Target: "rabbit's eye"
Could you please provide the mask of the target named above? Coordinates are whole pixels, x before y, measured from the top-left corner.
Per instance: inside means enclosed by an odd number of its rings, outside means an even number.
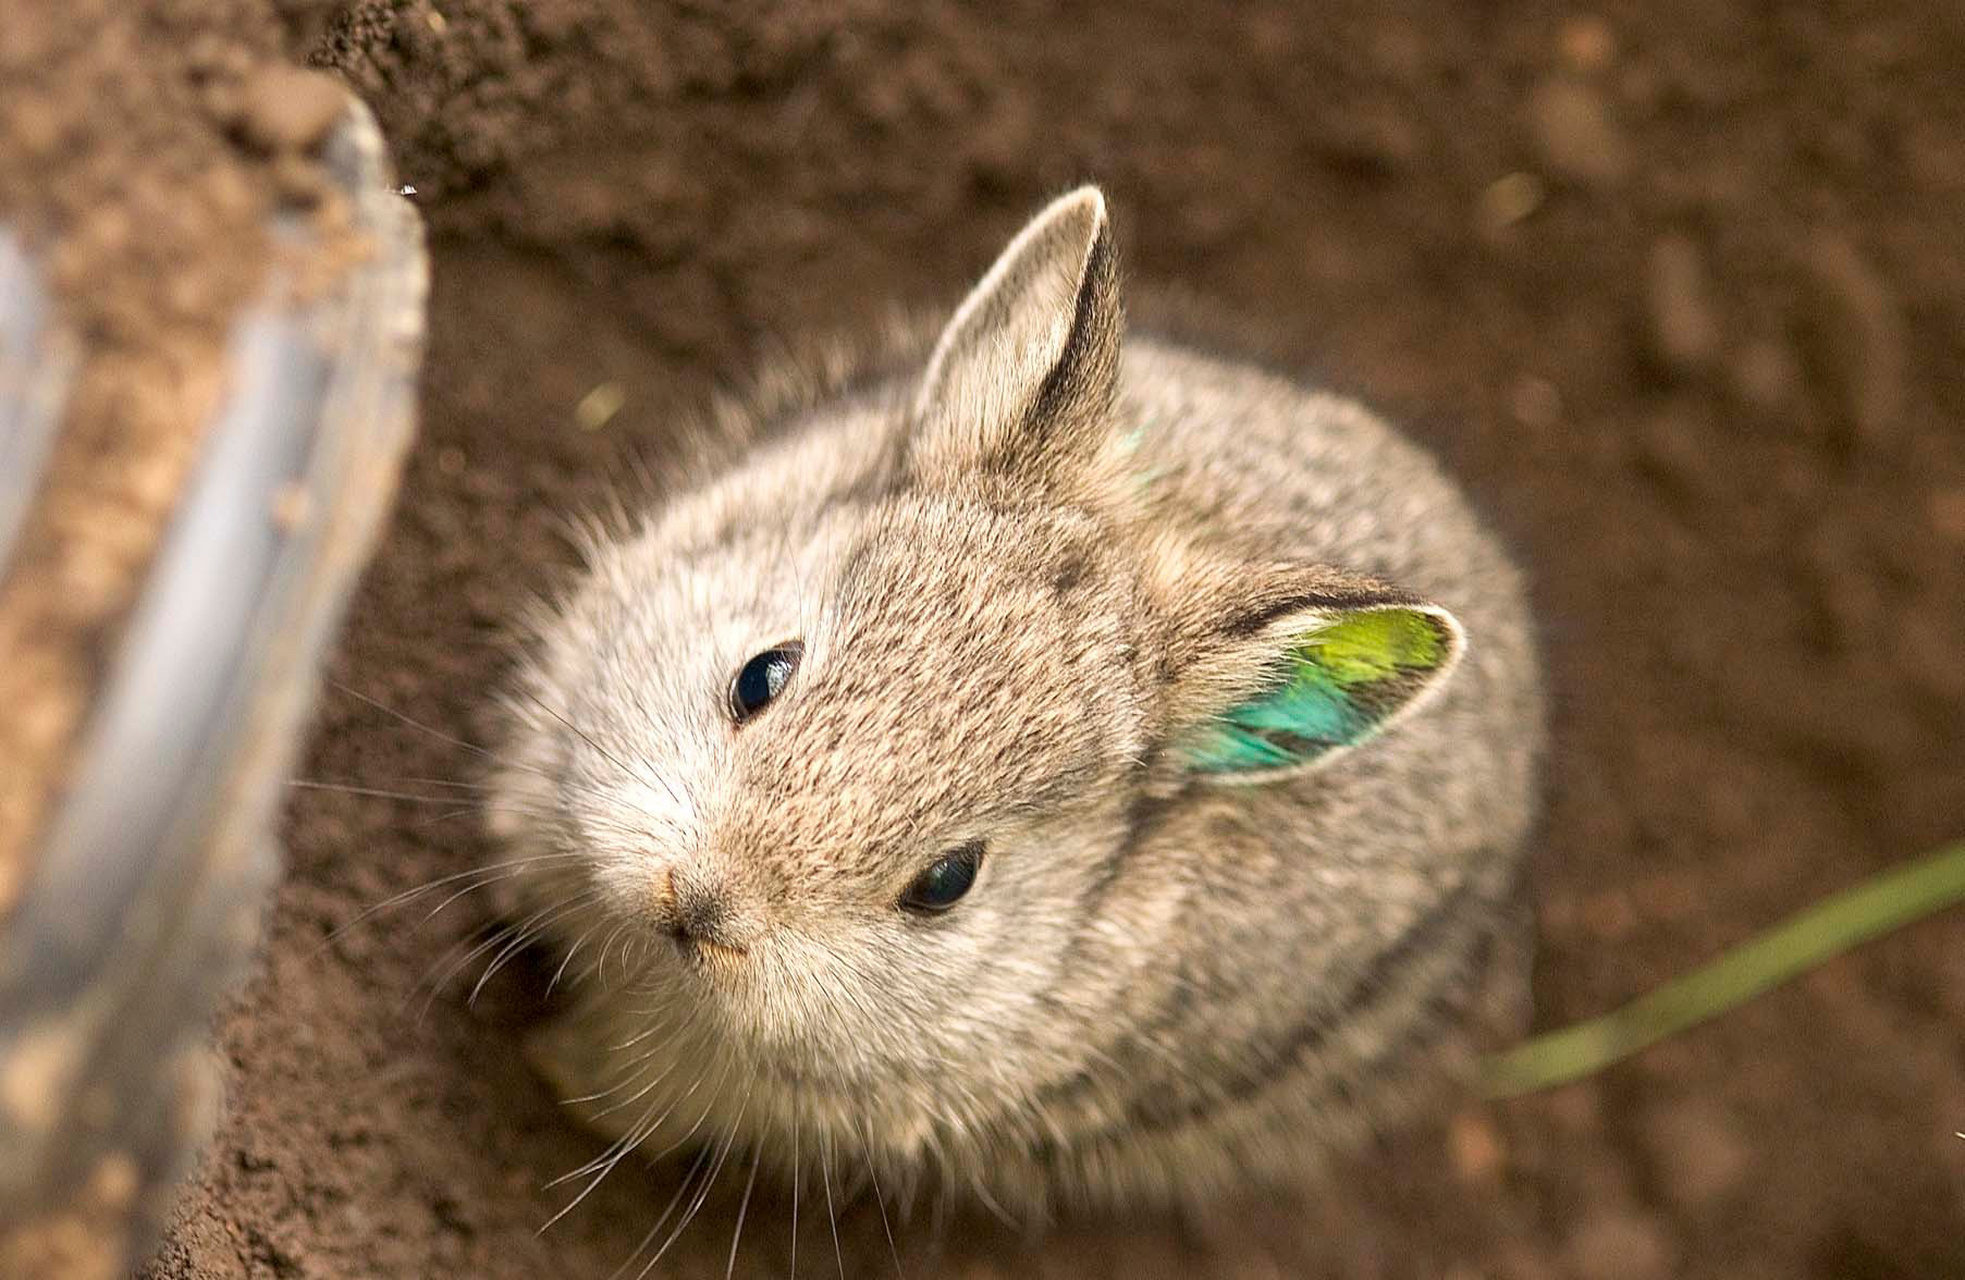
[[[984,842],[977,840],[963,845],[934,862],[916,878],[901,899],[900,906],[916,914],[936,914],[947,911],[966,895],[974,883],[984,854]]]
[[[732,680],[728,693],[729,709],[736,723],[740,725],[758,713],[781,692],[796,671],[804,650],[802,642],[791,641],[759,653],[747,661]]]

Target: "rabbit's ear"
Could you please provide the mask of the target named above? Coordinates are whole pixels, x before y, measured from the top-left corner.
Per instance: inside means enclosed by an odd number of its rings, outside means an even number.
[[[1062,479],[1096,455],[1106,435],[1107,414],[1116,381],[1122,320],[1115,249],[1104,197],[1089,185],[1057,199],[1025,226],[958,308],[934,348],[913,402],[914,429],[908,457],[916,474],[935,479],[990,471],[1040,482]]]
[[[1441,688],[1464,652],[1466,641],[1460,624],[1449,611],[1373,581],[1312,569],[1300,575],[1249,570],[1245,581],[1268,581],[1280,589],[1219,615],[1199,637],[1177,681],[1173,712],[1176,727],[1169,763],[1187,776],[1218,783],[1257,783],[1318,766],[1389,729]],[[1294,577],[1300,585],[1293,592],[1285,585]]]

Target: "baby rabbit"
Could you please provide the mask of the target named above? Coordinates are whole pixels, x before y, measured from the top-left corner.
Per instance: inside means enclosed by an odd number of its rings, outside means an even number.
[[[549,1077],[602,1129],[653,1156],[688,1144],[834,1184],[866,1171],[887,1199],[953,1195],[1033,1218],[1076,1207],[1182,1206],[1306,1172],[1465,1070],[1486,1022],[1512,1016],[1527,970],[1518,878],[1534,811],[1544,708],[1521,576],[1432,460],[1363,408],[1251,367],[1122,330],[1120,280],[1105,200],[1089,186],[1054,201],[1019,233],[934,339],[905,363],[835,371],[819,390],[750,423],[740,456],[686,482],[622,536],[596,538],[578,586],[544,616],[520,679],[489,810],[512,851],[520,912],[583,976],[575,1005],[532,1046]]]

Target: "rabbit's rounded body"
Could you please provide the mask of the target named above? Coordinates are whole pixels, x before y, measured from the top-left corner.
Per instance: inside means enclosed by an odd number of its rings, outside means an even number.
[[[1533,815],[1543,713],[1523,583],[1433,461],[1364,409],[1253,368],[1143,336],[1119,345],[1116,282],[1102,200],[1085,192],[1058,202],[1025,231],[920,361],[782,411],[736,461],[680,489],[627,536],[596,541],[581,586],[545,617],[521,686],[493,815],[513,843],[525,925],[556,940],[578,980],[574,1005],[536,1044],[544,1068],[597,1125],[652,1153],[700,1145],[706,1161],[758,1157],[790,1176],[870,1181],[892,1198],[929,1188],[1030,1215],[1063,1206],[1191,1203],[1302,1172],[1465,1067],[1486,1011],[1507,1006],[1526,974],[1517,878]],[[732,713],[732,678],[753,654],[789,643],[798,665],[769,706]],[[915,910],[913,884],[954,848],[981,852],[974,888],[944,911]]]

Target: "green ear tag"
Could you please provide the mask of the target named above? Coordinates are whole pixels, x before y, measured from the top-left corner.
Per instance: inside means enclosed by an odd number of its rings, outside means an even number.
[[[1299,767],[1336,748],[1352,746],[1371,736],[1394,714],[1441,675],[1455,656],[1455,638],[1450,622],[1435,613],[1413,608],[1385,608],[1342,613],[1296,637],[1279,656],[1275,682],[1267,691],[1228,710],[1197,734],[1188,751],[1191,769],[1225,778]]]

